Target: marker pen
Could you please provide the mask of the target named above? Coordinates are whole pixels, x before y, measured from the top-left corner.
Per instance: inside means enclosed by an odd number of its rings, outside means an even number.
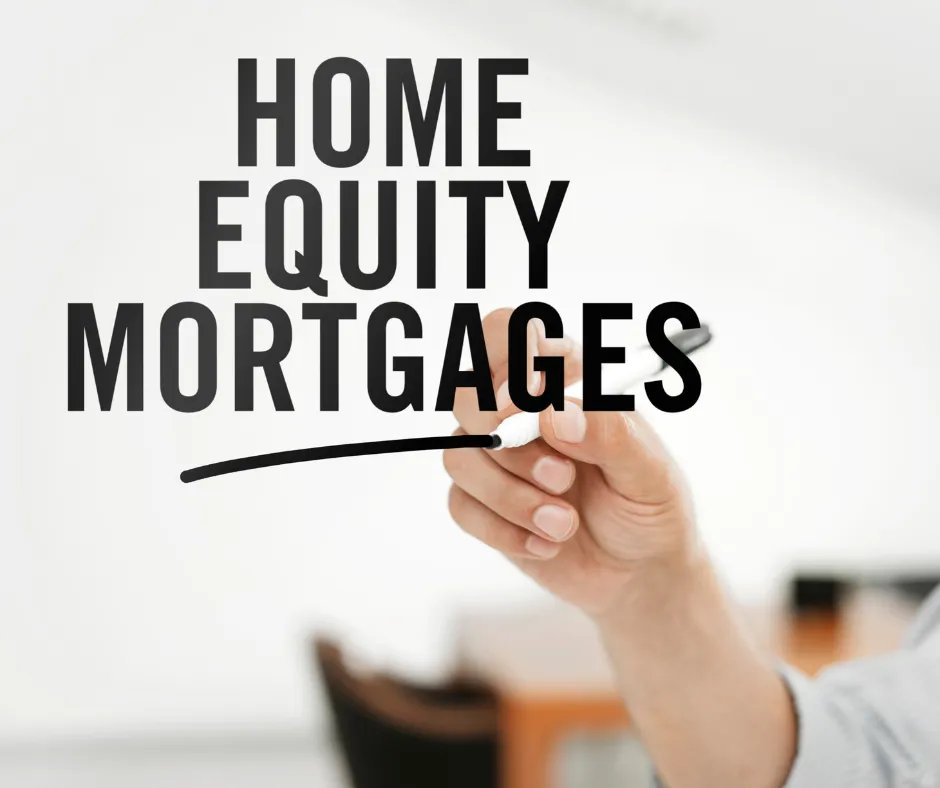
[[[628,355],[624,364],[620,366],[612,379],[602,385],[602,393],[607,394],[617,394],[624,393],[635,386],[653,378],[668,368],[668,364],[654,351],[647,345]],[[520,447],[540,437],[538,413],[521,412],[513,415],[504,420],[490,435],[494,443],[493,449],[499,449]],[[670,336],[669,340],[687,356],[709,342],[712,336],[707,324],[697,328],[684,330]],[[566,390],[566,394],[579,393],[580,383]]]

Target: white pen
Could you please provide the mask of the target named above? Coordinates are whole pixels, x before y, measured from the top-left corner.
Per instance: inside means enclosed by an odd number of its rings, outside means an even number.
[[[602,385],[602,394],[617,394],[624,393],[640,383],[650,380],[668,368],[668,364],[654,351],[647,345],[629,354],[612,379]],[[520,447],[540,437],[538,413],[521,412],[508,417],[490,435],[493,439],[493,450]],[[669,340],[687,356],[710,341],[712,332],[704,325],[699,328],[684,330],[669,336]],[[566,390],[566,394],[577,392],[579,384]]]

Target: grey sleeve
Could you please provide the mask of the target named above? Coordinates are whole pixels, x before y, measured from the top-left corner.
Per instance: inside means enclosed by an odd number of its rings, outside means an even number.
[[[837,664],[813,680],[792,667],[782,666],[781,671],[791,693],[798,720],[797,754],[784,788],[940,788],[940,652],[910,649],[875,658]],[[654,777],[655,787],[663,788],[662,783]]]
[[[940,654],[934,649],[906,649],[875,658],[839,664],[825,671],[815,681],[787,666],[781,670],[792,695],[798,719],[798,742],[796,758],[785,788],[940,788]]]

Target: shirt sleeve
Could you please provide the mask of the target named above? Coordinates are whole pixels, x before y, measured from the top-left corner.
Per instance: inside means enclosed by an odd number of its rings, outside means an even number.
[[[842,663],[827,670],[814,680],[786,664],[779,669],[792,696],[798,723],[797,753],[784,788],[940,788],[940,653],[923,650],[904,650],[876,658]],[[666,788],[654,774],[654,787]]]
[[[796,757],[785,788],[940,788],[940,653],[909,649],[874,658],[843,663],[827,670],[814,680],[788,666],[780,668],[793,699],[798,722],[798,740]]]

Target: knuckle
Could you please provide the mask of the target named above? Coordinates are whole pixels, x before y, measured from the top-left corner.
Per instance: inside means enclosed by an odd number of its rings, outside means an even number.
[[[517,556],[525,552],[521,544],[522,538],[516,527],[501,521],[491,520],[481,525],[481,529],[477,537],[482,542],[494,550],[505,555]]]
[[[448,510],[454,520],[459,524],[463,513],[466,507],[466,503],[465,496],[461,490],[455,485],[451,485],[448,496]]]
[[[534,511],[545,501],[542,492],[529,483],[520,481],[514,477],[507,474],[502,474],[491,480],[485,492],[480,495],[480,501],[486,506],[501,517],[511,522],[521,525],[526,525],[531,522]]]
[[[537,510],[544,505],[559,505],[557,500],[545,496],[534,488],[512,501],[515,511],[514,518],[518,523],[528,528],[533,521]]]
[[[463,456],[467,450],[453,449],[443,450],[443,465],[448,474],[453,478],[458,474],[464,466]]]
[[[512,477],[504,474],[494,481],[490,495],[491,501],[501,509],[509,511],[518,510],[524,510],[531,502],[533,490],[526,489],[528,485],[518,485]]]

